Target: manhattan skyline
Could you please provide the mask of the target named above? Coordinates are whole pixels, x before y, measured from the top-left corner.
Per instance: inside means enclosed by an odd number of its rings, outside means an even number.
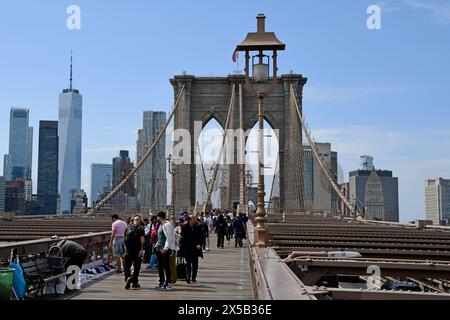
[[[184,70],[193,75],[227,75],[237,69],[231,58],[234,47],[241,39],[243,30],[254,30],[254,15],[262,11],[269,17],[267,30],[276,31],[290,49],[280,55],[280,73],[288,73],[291,69],[309,78],[304,93],[304,114],[317,141],[330,142],[339,155],[340,179],[348,182],[348,172],[359,168],[359,156],[366,154],[373,156],[376,169],[392,170],[399,179],[400,221],[425,217],[423,182],[427,179],[450,176],[450,151],[445,148],[450,142],[450,130],[448,126],[450,93],[447,75],[450,69],[446,59],[450,54],[450,44],[446,40],[450,34],[450,7],[441,1],[359,1],[343,7],[329,0],[316,4],[300,1],[258,1],[219,3],[200,1],[193,3],[174,1],[170,3],[137,1],[134,7],[108,1],[76,1],[81,9],[81,30],[69,30],[65,27],[66,15],[65,10],[72,2],[21,1],[4,5],[0,15],[0,35],[5,45],[1,53],[0,100],[0,154],[8,153],[8,117],[11,106],[30,109],[30,127],[38,128],[39,120],[58,120],[57,94],[68,85],[68,60],[70,49],[74,50],[74,86],[83,93],[83,113],[82,188],[89,192],[89,172],[91,163],[109,163],[121,148],[129,150],[131,159],[135,161],[135,143],[144,110],[168,111],[173,102],[173,93],[168,79]],[[382,7],[382,30],[366,29],[366,6],[377,3]],[[37,139],[33,139],[33,184],[37,183]]]

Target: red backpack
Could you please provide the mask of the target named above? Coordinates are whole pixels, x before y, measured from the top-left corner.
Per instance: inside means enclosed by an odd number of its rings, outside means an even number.
[[[153,244],[156,244],[158,236],[158,231],[160,224],[161,223],[156,223],[153,227],[151,231],[150,236],[151,239]]]

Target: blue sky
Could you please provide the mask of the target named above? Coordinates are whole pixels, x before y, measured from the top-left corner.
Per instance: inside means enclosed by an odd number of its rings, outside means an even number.
[[[194,75],[227,75],[236,68],[230,57],[236,44],[242,40],[248,31],[255,31],[255,15],[263,11],[267,17],[267,29],[275,32],[288,47],[279,57],[281,74],[292,70],[309,78],[304,94],[304,114],[317,141],[329,141],[338,153],[343,179],[348,180],[348,171],[358,168],[360,154],[374,155],[376,167],[393,170],[399,178],[401,221],[424,216],[424,179],[440,176],[450,178],[450,62],[450,4],[446,1],[416,0],[380,1],[371,0],[317,1],[257,0],[235,1],[180,1],[46,0],[32,1],[2,1],[0,12],[0,156],[8,152],[9,109],[13,106],[29,108],[34,134],[34,163],[37,163],[38,120],[57,119],[57,98],[60,91],[68,85],[68,65],[70,49],[74,50],[74,85],[83,95],[83,187],[87,189],[89,182],[89,167],[92,162],[109,162],[119,149],[126,147],[134,152],[137,128],[141,126],[143,110],[168,110],[174,97],[168,78],[185,70]],[[381,6],[382,30],[370,30],[366,27],[367,7],[373,3]],[[71,3],[81,7],[81,30],[67,30],[66,25],[66,9]],[[33,169],[34,178],[38,170],[36,164]]]

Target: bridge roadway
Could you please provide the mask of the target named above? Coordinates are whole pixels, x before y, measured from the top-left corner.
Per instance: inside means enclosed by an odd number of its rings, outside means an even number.
[[[159,300],[163,299],[180,300],[184,299],[193,300],[253,300],[253,294],[249,263],[249,253],[246,240],[243,248],[235,248],[233,238],[230,244],[226,241],[224,250],[215,247],[216,237],[212,236],[210,251],[204,254],[204,259],[199,259],[199,270],[197,283],[188,284],[182,280],[178,280],[171,291],[165,291],[154,289],[158,282],[158,274],[156,269],[146,269],[144,264],[141,272],[140,281],[141,289],[124,290],[124,274],[119,275],[115,273],[93,281],[85,285],[82,289],[71,295],[65,296],[64,299],[103,300]]]

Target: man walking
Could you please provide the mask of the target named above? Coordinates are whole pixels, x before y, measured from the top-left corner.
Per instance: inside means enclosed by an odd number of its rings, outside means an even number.
[[[157,257],[157,261],[159,277],[159,284],[158,289],[168,290],[172,289],[171,281],[170,258],[173,250],[175,249],[174,234],[174,230],[173,226],[171,222],[166,220],[166,212],[161,211],[157,214],[157,218],[160,224],[158,231],[158,237],[156,246],[155,250]]]
[[[121,220],[117,214],[111,214],[112,224],[112,232],[109,244],[109,249],[112,250],[112,256],[116,259],[117,273],[122,273],[123,259],[125,252],[124,235],[127,225],[123,220]]]
[[[141,215],[135,215],[131,224],[127,228],[125,232],[124,239],[125,246],[126,250],[125,257],[125,265],[124,269],[125,277],[125,283],[126,281],[125,289],[129,289],[132,284],[132,288],[140,288],[139,282],[138,278],[143,257],[144,253],[145,237],[145,233],[141,221]],[[131,275],[131,265],[134,268],[133,275]]]
[[[223,249],[224,247],[224,240],[225,236],[227,233],[227,229],[228,227],[224,217],[223,214],[219,214],[219,215],[216,222],[217,245],[217,248],[219,248]]]
[[[242,220],[240,215],[238,215],[235,219],[233,223],[233,227],[235,235],[235,246],[236,248],[239,244],[239,248],[243,246],[243,241],[242,241],[245,230],[244,224]]]
[[[196,282],[197,275],[198,269],[198,258],[203,256],[202,246],[204,245],[205,241],[204,233],[201,226],[197,223],[195,217],[190,216],[187,223],[183,226],[181,231],[180,246],[180,255],[185,258],[186,262],[186,280],[188,284],[192,281],[192,282]]]

